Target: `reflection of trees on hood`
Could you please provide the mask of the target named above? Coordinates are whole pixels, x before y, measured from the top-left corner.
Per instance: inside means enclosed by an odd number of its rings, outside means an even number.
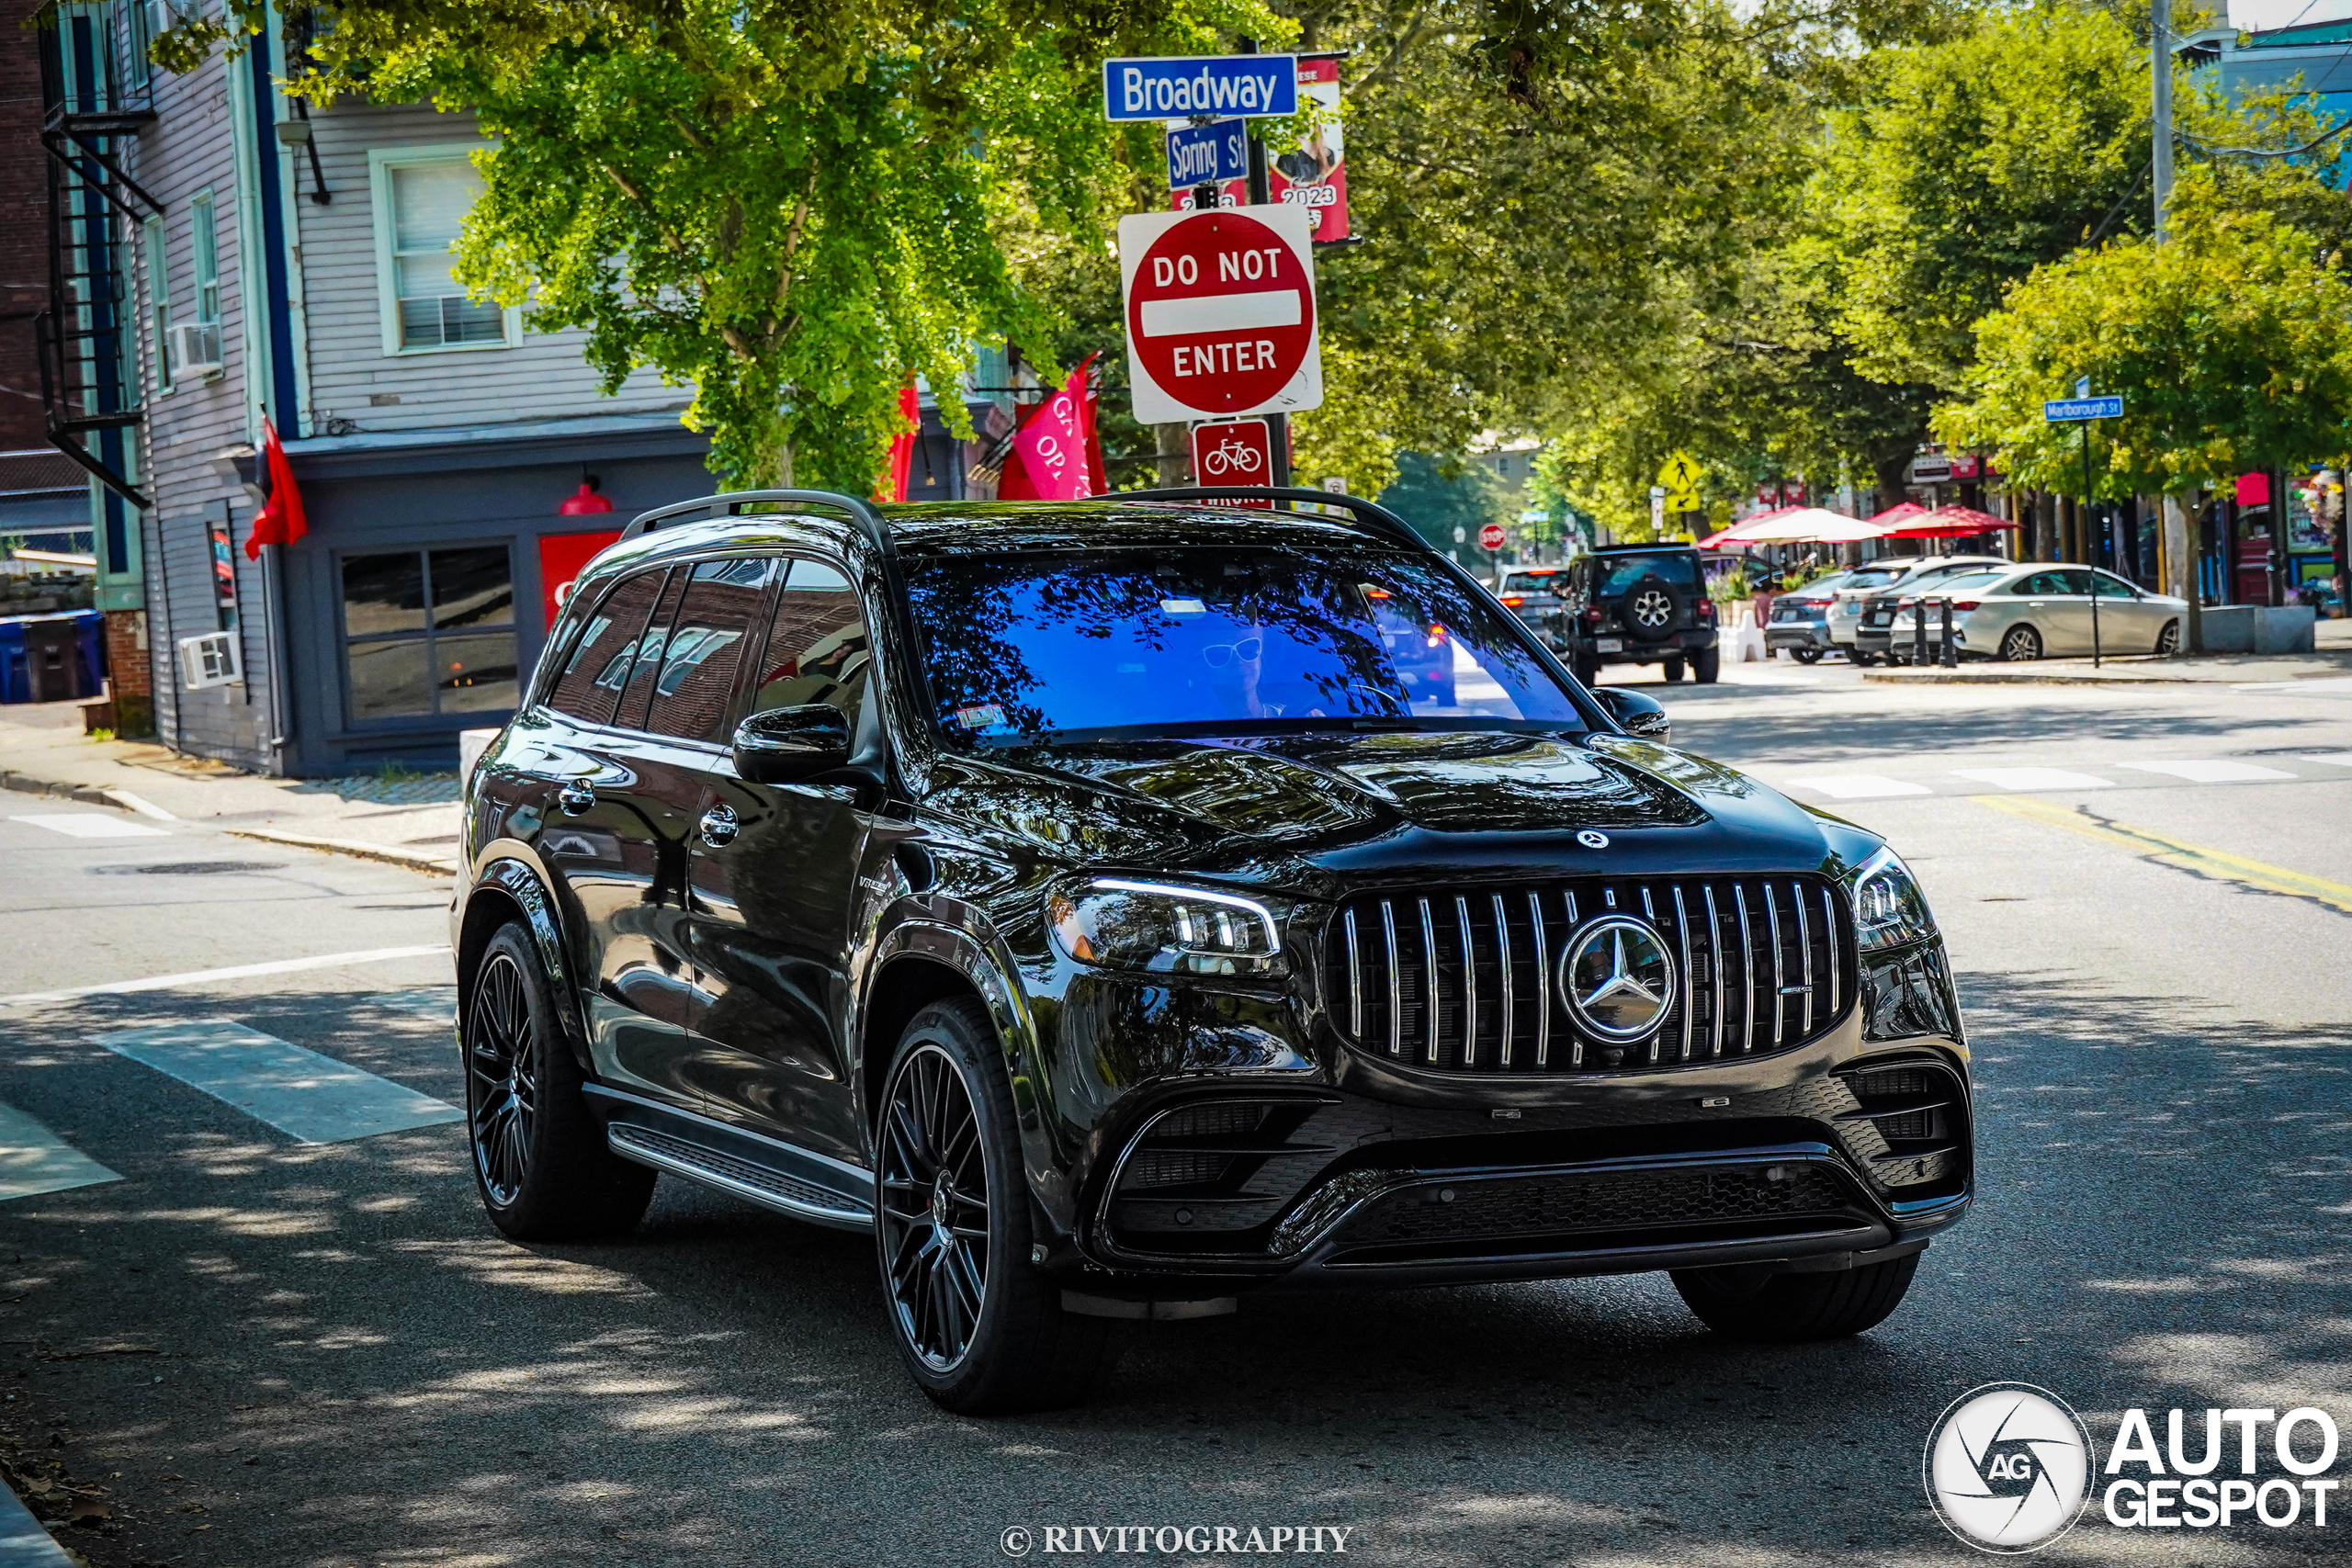
[[[1346,712],[1347,688],[1360,682],[1405,698],[1357,585],[1368,581],[1389,592],[1381,612],[1419,627],[1462,621],[1473,608],[1452,585],[1396,558],[1374,556],[1333,559],[1186,550],[1103,561],[1076,556],[972,558],[925,562],[909,573],[910,599],[925,635],[933,696],[944,712],[984,703],[1000,705],[1009,725],[1026,735],[1044,738],[1056,728],[1039,702],[1043,682],[1025,659],[1019,632],[1029,626],[1049,625],[1108,644],[1114,637],[1159,654],[1170,651],[1173,627],[1160,603],[1170,597],[1197,597],[1224,615],[1262,627],[1276,647],[1285,642],[1329,652],[1328,667],[1309,672],[1267,671],[1263,681],[1308,686]],[[1227,565],[1247,565],[1248,577],[1222,575]]]

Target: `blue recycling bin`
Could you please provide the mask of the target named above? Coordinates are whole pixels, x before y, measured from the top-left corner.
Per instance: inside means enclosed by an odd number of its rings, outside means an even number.
[[[86,699],[103,695],[103,615],[94,610],[56,615],[0,618],[0,704],[22,704]]]

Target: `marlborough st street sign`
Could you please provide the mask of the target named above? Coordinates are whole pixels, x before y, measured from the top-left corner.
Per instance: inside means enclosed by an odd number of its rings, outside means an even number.
[[[2120,417],[2123,412],[2123,401],[2120,396],[2103,396],[2044,400],[2044,423],[2067,423]]]
[[[1162,120],[1191,116],[1238,117],[1287,116],[1297,112],[1297,58],[1285,54],[1253,54],[1221,57],[1170,57],[1110,59],[1103,62],[1104,107],[1107,118],[1114,121]]]
[[[1147,424],[1290,412],[1320,406],[1322,393],[1309,214],[1295,204],[1271,204],[1190,212],[1130,215],[1120,220],[1118,232],[1134,417]]]

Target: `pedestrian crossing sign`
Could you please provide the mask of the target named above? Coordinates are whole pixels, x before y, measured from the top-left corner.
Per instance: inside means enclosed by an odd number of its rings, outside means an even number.
[[[1694,493],[1703,474],[1703,468],[1688,452],[1677,451],[1669,456],[1659,471],[1658,479],[1668,492],[1669,509],[1695,510],[1695,504],[1676,508],[1676,498],[1689,498]]]

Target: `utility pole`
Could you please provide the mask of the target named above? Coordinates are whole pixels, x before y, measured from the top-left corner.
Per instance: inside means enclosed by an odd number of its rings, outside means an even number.
[[[2172,58],[2168,20],[2169,0],[2156,0],[2151,8],[2152,100],[2152,183],[2154,195],[2153,229],[2155,241],[2161,244],[2166,237],[2166,211],[2173,183],[2173,143]]]
[[[1286,413],[1276,412],[1263,415],[1269,427],[1271,484],[1275,488],[1286,488],[1292,483],[1290,439]],[[1254,124],[1248,140],[1247,203],[1252,206],[1265,205],[1271,200],[1268,151],[1262,139],[1255,133]],[[1251,55],[1260,52],[1256,39],[1243,37],[1237,41],[1239,52]]]

